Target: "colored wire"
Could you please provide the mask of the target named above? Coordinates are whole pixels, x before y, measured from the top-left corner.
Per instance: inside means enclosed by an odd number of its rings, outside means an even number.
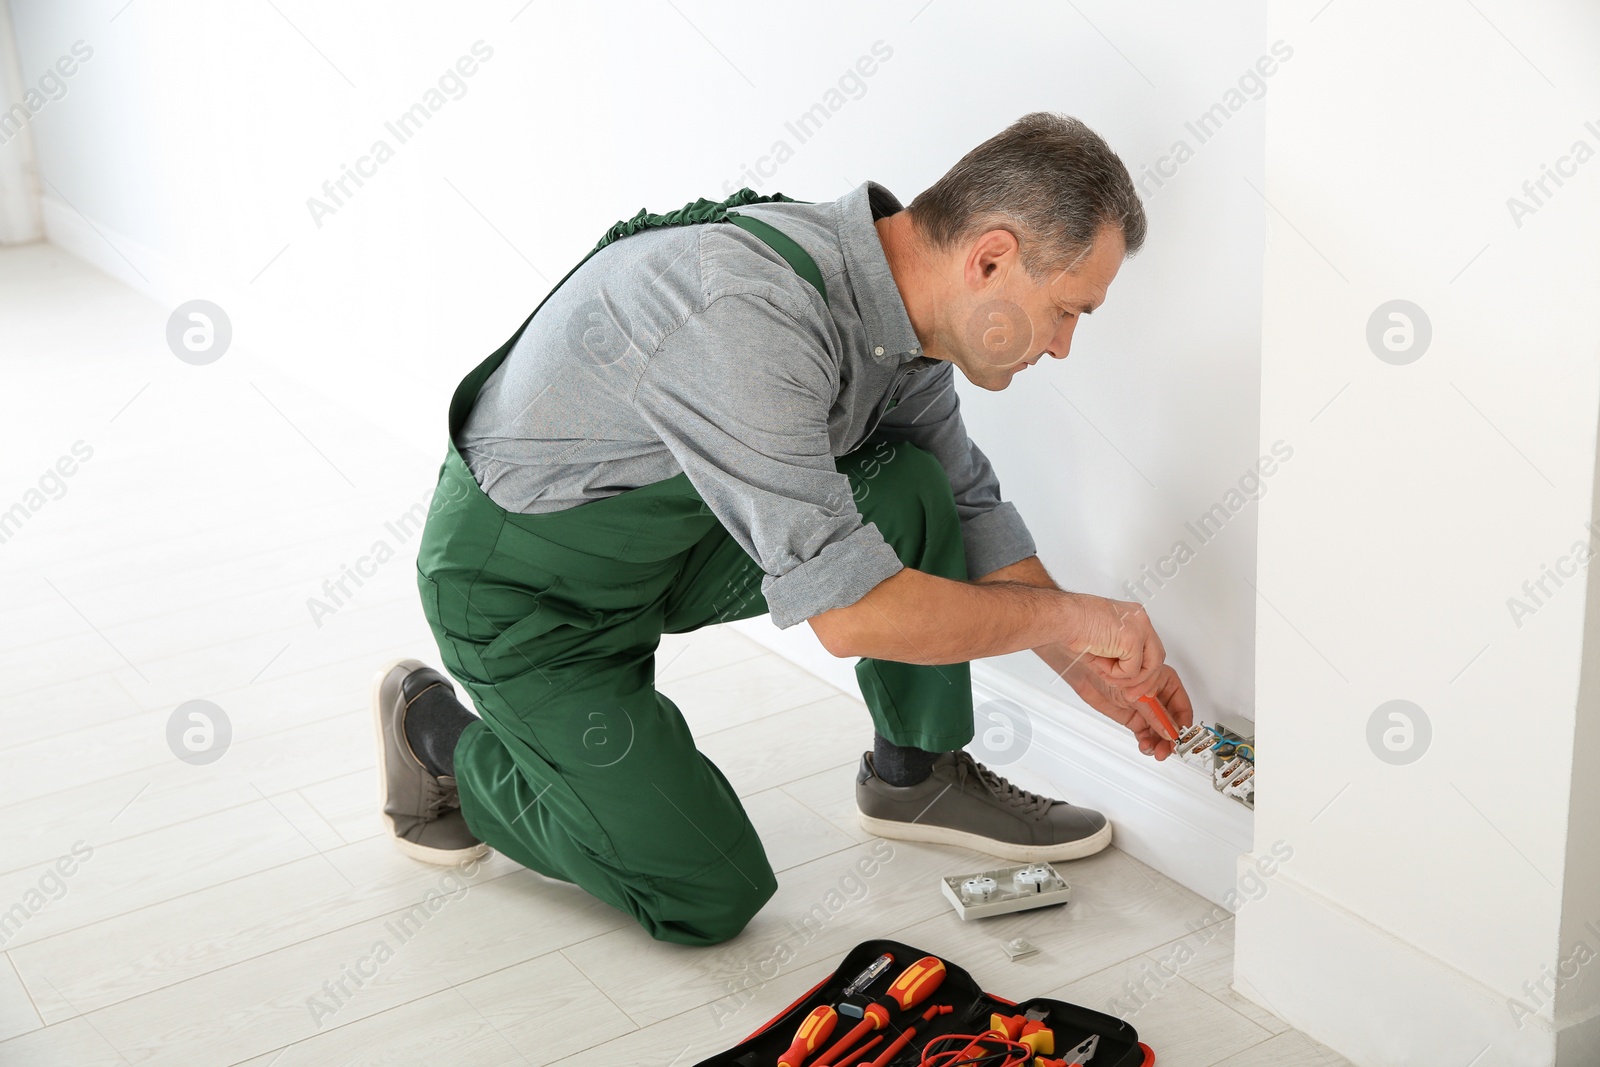
[[[1017,1042],[993,1036],[945,1034],[931,1038],[923,1048],[919,1067],[965,1067],[976,1064],[990,1064],[994,1067],[1020,1067],[1030,1061],[1034,1054],[1030,1047]],[[982,1054],[965,1059],[959,1058],[966,1047],[980,1039],[985,1045],[1004,1046],[997,1051]],[[939,1052],[932,1052],[932,1047],[941,1042],[958,1040],[964,1043],[960,1046]]]
[[[1209,724],[1201,724],[1218,740],[1210,747],[1212,751],[1220,756],[1227,755],[1238,755],[1254,763],[1254,754],[1253,745],[1242,742],[1235,742],[1225,737],[1218,727]],[[1225,748],[1229,748],[1228,753],[1221,752]]]

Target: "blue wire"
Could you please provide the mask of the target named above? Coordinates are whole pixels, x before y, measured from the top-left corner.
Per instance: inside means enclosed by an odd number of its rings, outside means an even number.
[[[1203,724],[1205,728],[1217,738],[1217,742],[1211,746],[1210,750],[1214,752],[1226,745],[1231,745],[1235,755],[1241,755],[1253,763],[1254,759],[1253,745],[1243,742],[1234,742],[1224,736],[1218,728],[1210,724]]]

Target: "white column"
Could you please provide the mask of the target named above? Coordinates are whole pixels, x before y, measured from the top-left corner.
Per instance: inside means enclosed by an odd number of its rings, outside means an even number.
[[[0,0],[0,245],[25,243],[42,239],[44,235],[31,131],[31,113],[26,103],[8,0]]]
[[[1600,363],[1600,10],[1593,5],[1427,0],[1274,1],[1268,38],[1291,41],[1296,54],[1267,99],[1266,244],[1261,442],[1289,441],[1296,454],[1260,505],[1256,673],[1259,756],[1255,852],[1265,857],[1276,842],[1292,850],[1238,915],[1235,987],[1363,1066],[1600,1064],[1595,1028],[1600,966],[1569,961],[1600,958],[1600,791],[1594,781],[1600,710],[1594,689],[1600,646],[1584,625],[1600,594],[1586,561],[1599,546],[1595,482]]]

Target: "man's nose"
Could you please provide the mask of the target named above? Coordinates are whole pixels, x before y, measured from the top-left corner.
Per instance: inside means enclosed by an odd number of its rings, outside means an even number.
[[[1066,358],[1069,353],[1072,340],[1075,323],[1070,322],[1065,324],[1057,332],[1047,350],[1060,359]]]

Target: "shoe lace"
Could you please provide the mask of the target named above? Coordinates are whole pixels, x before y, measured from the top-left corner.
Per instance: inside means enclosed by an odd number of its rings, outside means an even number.
[[[997,798],[1020,809],[1027,814],[1044,815],[1056,801],[1052,798],[1024,789],[1008,781],[976,760],[970,753],[964,750],[956,750],[956,757],[962,781],[970,774],[980,782]]]
[[[454,809],[459,808],[459,794],[454,778],[437,778],[428,774],[424,782],[424,798],[426,818],[431,821]]]

